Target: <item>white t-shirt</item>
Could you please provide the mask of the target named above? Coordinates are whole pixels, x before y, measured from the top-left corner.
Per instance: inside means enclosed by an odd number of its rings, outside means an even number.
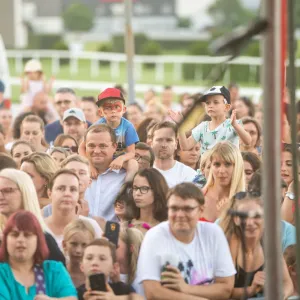
[[[239,137],[231,124],[231,119],[227,119],[213,130],[209,130],[209,121],[202,122],[192,130],[192,135],[196,142],[200,142],[201,146],[201,155],[208,150],[212,149],[218,142],[224,141],[228,141],[235,145],[239,149]],[[237,120],[238,124],[242,125],[242,120]]]
[[[233,276],[236,272],[232,259],[227,240],[221,228],[216,224],[205,222],[198,222],[194,239],[191,243],[185,244],[177,240],[170,231],[168,220],[156,226],[147,232],[143,241],[139,256],[137,271],[138,282],[149,280],[160,281],[163,264],[162,257],[172,254],[176,255],[178,263],[177,267],[188,284],[193,285],[208,284],[213,283],[216,277],[226,277]]]
[[[95,236],[96,238],[100,238],[103,236],[103,232],[96,220],[80,215],[79,214],[78,218],[89,223],[93,228],[95,232]],[[56,241],[56,242],[59,247],[62,252],[63,250],[62,243],[63,239],[63,235],[56,235],[48,228],[47,230],[53,237]]]
[[[159,171],[165,178],[169,187],[170,188],[171,188],[180,183],[185,182],[192,182],[195,178],[197,174],[197,172],[196,171],[180,162],[176,161],[174,166],[170,169],[168,170],[162,170],[158,168],[154,165],[153,167]]]

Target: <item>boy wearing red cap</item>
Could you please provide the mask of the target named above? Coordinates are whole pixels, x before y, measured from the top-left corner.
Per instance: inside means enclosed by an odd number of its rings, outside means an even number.
[[[115,88],[108,88],[98,95],[97,103],[99,115],[103,117],[94,124],[100,124],[105,123],[110,126],[114,130],[117,137],[117,149],[113,160],[110,166],[111,169],[118,170],[123,167],[127,170],[127,174],[125,181],[130,181],[138,170],[138,165],[135,159],[135,144],[139,142],[139,138],[133,124],[124,118],[123,115],[126,112],[125,99],[120,90]],[[94,175],[92,170],[92,177]]]

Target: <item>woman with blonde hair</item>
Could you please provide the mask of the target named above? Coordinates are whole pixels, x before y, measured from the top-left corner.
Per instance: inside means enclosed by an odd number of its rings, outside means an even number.
[[[35,152],[27,156],[22,159],[21,164],[20,170],[21,170],[28,174],[31,178],[34,184],[39,201],[41,209],[50,203],[47,193],[48,184],[50,180],[54,174],[58,169],[58,167],[54,160],[47,154],[43,152]]]
[[[139,230],[135,228],[122,228],[119,235],[119,242],[118,247],[116,252],[117,256],[117,260],[120,266],[121,280],[122,281],[132,286],[138,294],[141,294],[143,290],[141,286],[138,282],[136,277],[137,263],[140,250],[142,242],[144,237],[143,233]]]
[[[85,283],[85,278],[84,274],[81,270],[80,266],[83,256],[84,250],[88,244],[92,242],[95,238],[95,232],[92,226],[87,222],[81,219],[77,219],[68,224],[64,229],[63,234],[63,242],[62,242],[64,253],[67,258],[67,262],[66,266],[69,273],[72,279],[74,285],[77,287]]]
[[[47,234],[48,228],[42,216],[35,188],[30,176],[24,172],[14,169],[5,169],[0,172],[0,203],[2,204],[0,207],[0,223],[0,230],[5,227],[6,220],[14,213],[20,210],[25,210],[33,213],[39,222],[45,235],[46,241],[50,252],[49,259],[54,260],[61,261],[65,264],[65,259],[63,255],[60,251],[55,241],[48,232]]]
[[[203,189],[203,193],[205,196],[205,206],[203,214],[203,218],[208,221],[214,222],[220,215],[222,211],[230,205],[230,199],[237,193],[245,190],[244,162],[240,152],[232,143],[225,141],[216,144],[211,151],[210,159],[211,165],[209,175],[207,179],[207,182]]]
[[[45,126],[43,120],[39,117],[35,115],[30,115],[26,117],[25,117],[21,124],[20,128],[20,132],[21,134],[20,139],[28,142],[33,146],[36,151],[40,151],[45,152],[48,147],[48,145],[45,140],[44,135],[44,128]]]

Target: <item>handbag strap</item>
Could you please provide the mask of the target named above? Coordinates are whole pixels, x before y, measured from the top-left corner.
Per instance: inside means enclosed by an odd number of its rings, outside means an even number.
[[[44,277],[44,273],[43,269],[41,265],[35,265],[34,268],[35,277],[36,293],[37,295],[42,294],[46,294],[46,289]]]

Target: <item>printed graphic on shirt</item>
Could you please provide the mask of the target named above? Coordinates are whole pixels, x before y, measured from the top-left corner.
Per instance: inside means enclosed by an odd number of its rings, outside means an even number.
[[[194,265],[191,259],[190,259],[186,262],[179,262],[178,266],[177,267],[180,271],[186,283],[192,285],[207,285],[213,282],[213,279],[204,274],[199,274],[199,273],[194,266]],[[166,271],[166,266],[171,264],[167,261],[163,267],[162,266],[161,272]]]

